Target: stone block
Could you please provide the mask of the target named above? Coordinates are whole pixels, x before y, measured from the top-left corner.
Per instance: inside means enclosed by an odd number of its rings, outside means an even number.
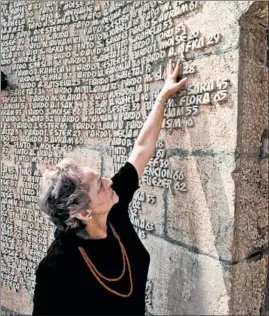
[[[33,307],[32,299],[33,297],[29,292],[22,288],[16,293],[7,287],[5,286],[1,286],[1,305],[3,304],[4,308],[19,314],[19,315],[23,314],[28,315],[32,314],[32,305]]]
[[[153,224],[155,229],[151,232],[155,235],[162,236],[164,236],[165,210],[165,200],[164,198],[165,194],[164,190],[160,188],[141,185],[141,188],[147,195],[151,195],[156,197],[156,203],[152,204],[148,203],[142,203],[142,208],[140,212],[139,213],[140,217]]]
[[[268,254],[261,258],[257,256],[257,260],[250,261],[246,261],[239,263],[235,265],[231,268],[232,279],[233,279],[231,291],[230,314],[233,315],[267,315],[268,311],[265,310],[267,304],[268,307],[268,293],[266,294],[266,287],[268,290],[268,268],[269,264],[268,259]]]
[[[245,156],[254,155],[260,152],[263,132],[268,129],[268,69],[266,66],[266,38],[267,36],[265,24],[257,22],[263,20],[262,17],[261,9],[265,10],[265,4],[261,4],[255,3],[256,11],[251,15],[249,12],[245,17],[241,19],[240,52],[239,77],[238,113],[238,142],[237,149],[238,155]],[[253,14],[260,17],[253,23]]]
[[[85,146],[86,147],[79,147],[75,148],[75,150],[67,154],[66,157],[72,158],[76,160],[79,164],[87,166],[99,172],[101,172],[101,165],[102,161],[101,154],[99,151],[90,149]]]
[[[233,248],[235,260],[240,260],[263,248],[268,247],[268,166],[268,160],[262,160],[260,161],[256,158],[243,158],[237,160],[237,167],[233,175],[235,182],[235,192],[236,202],[235,209],[234,240],[234,246]]]
[[[151,282],[147,291],[147,309],[151,315],[255,315],[262,314],[268,283],[268,161],[264,159],[268,156],[268,82],[266,30],[268,26],[268,5],[266,1],[45,1],[34,3],[4,1],[1,5],[1,62],[3,69],[17,86],[1,96],[1,162],[5,162],[5,171],[1,171],[1,205],[5,212],[1,225],[4,242],[4,267],[1,304],[5,307],[4,312],[31,314],[34,282],[34,263],[39,262],[51,236],[51,228],[41,216],[33,223],[32,213],[37,207],[37,186],[40,176],[36,170],[48,164],[55,164],[63,157],[72,157],[110,178],[125,161],[157,95],[157,89],[163,88],[162,71],[169,58],[183,58],[184,74],[189,77],[188,98],[194,101],[173,108],[170,114],[170,127],[162,129],[160,137],[165,142],[166,158],[170,164],[160,176],[151,175],[141,185],[141,190],[157,199],[155,204],[142,201],[135,223],[145,228],[145,220],[155,226],[143,240],[151,255],[149,278]],[[171,170],[183,170],[188,191],[177,192],[164,184],[163,178],[171,180]],[[210,95],[201,103],[202,93],[190,87],[198,84],[202,90],[210,90]],[[13,260],[29,252],[33,258],[27,257],[22,265]],[[206,89],[204,83],[222,80],[217,89],[211,85]],[[24,279],[16,278],[23,273],[23,268],[28,271]]]
[[[235,163],[233,155],[221,155],[216,157],[204,156],[196,156],[183,157],[175,156],[171,158],[173,167],[182,169],[186,171],[187,192],[181,194],[179,193],[173,196],[168,192],[167,197],[168,201],[167,206],[166,231],[168,237],[189,247],[197,248],[204,253],[214,257],[227,260],[231,260],[231,255],[230,248],[232,244],[234,225],[234,183],[232,177],[232,173],[235,167]]]
[[[186,248],[170,243],[163,239],[158,238],[151,236],[144,242],[151,255],[151,264],[149,274],[149,278],[153,284],[153,292],[152,307],[147,310],[154,315],[227,315],[229,312],[229,292],[230,284],[229,275],[227,267],[218,261],[207,256],[190,251]]]

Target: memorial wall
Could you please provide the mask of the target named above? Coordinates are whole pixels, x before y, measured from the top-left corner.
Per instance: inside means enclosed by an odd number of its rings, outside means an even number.
[[[246,314],[257,315],[265,310],[268,263],[268,63],[267,59],[268,3],[251,1],[23,1],[1,1],[1,66],[14,86],[11,90],[1,93],[1,273],[2,311],[6,314],[31,314],[36,267],[45,254],[53,238],[53,226],[38,209],[39,182],[46,166],[56,164],[65,157],[73,157],[99,171],[102,175],[111,176],[125,163],[132,149],[136,138],[163,84],[163,72],[168,60],[181,58],[183,62],[183,75],[188,77],[188,85],[167,103],[163,125],[154,156],[145,168],[140,185],[129,208],[130,218],[138,234],[151,254],[151,263],[146,294],[147,314],[152,315],[203,315]]]

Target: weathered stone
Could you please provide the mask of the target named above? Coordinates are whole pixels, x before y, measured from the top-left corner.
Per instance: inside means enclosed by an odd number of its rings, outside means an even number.
[[[264,290],[268,287],[268,254],[263,256],[264,255],[254,257],[247,261],[239,263],[233,266],[230,271],[231,271],[232,280],[230,308],[230,313],[234,315],[267,315],[268,309],[268,292]]]
[[[166,206],[167,214],[166,225],[167,236],[175,241],[183,243],[189,247],[197,249],[201,252],[222,260],[231,260],[232,256],[230,249],[232,245],[234,225],[234,184],[231,175],[235,168],[235,164],[233,155],[229,155],[221,154],[215,157],[204,155],[201,151],[201,156],[193,156],[183,157],[175,156],[169,159],[173,161],[172,165],[178,165],[190,175],[187,179],[187,192],[180,195],[172,196],[170,192],[167,197],[168,202]]]
[[[153,282],[153,308],[150,313],[160,315],[198,315],[196,314],[205,315],[210,314],[227,315],[229,312],[228,301],[229,303],[229,296],[227,292],[231,284],[229,278],[228,267],[224,265],[220,262],[209,257],[193,252],[191,248],[174,244],[161,238],[149,236],[145,243],[151,254],[151,265],[149,273],[149,277]]]
[[[38,214],[38,191],[41,175],[47,166],[55,165],[65,157],[72,157],[94,169],[104,176],[111,176],[126,162],[141,128],[163,85],[163,71],[169,58],[183,60],[183,75],[189,77],[187,88],[168,102],[155,156],[148,164],[140,181],[140,188],[129,207],[130,217],[140,237],[150,251],[152,257],[146,295],[147,311],[153,315],[205,314],[265,314],[268,310],[268,289],[267,265],[268,261],[268,43],[268,3],[261,1],[53,1],[27,3],[23,1],[1,1],[1,66],[13,84],[11,90],[1,94],[1,234],[3,262],[2,281],[2,303],[5,313],[31,313],[31,302],[35,281],[34,271],[53,238],[52,228],[44,214]]]

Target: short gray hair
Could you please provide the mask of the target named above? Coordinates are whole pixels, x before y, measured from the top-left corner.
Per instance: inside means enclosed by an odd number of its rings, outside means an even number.
[[[75,216],[81,211],[85,211],[90,208],[89,185],[86,180],[82,169],[75,160],[65,159],[52,169],[48,169],[44,172],[41,187],[41,192],[39,200],[40,210],[49,215],[50,219],[60,231],[66,231],[69,229],[73,229],[80,230],[85,228],[85,225]]]

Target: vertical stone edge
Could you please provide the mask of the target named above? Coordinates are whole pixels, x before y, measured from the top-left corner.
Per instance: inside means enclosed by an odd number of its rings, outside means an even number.
[[[230,315],[246,314],[257,315],[268,315],[268,289],[269,283],[268,266],[268,149],[264,148],[268,145],[268,70],[268,12],[269,6],[267,2],[255,1],[240,19],[240,48],[239,71],[238,121],[237,156],[237,167],[233,174],[235,185],[235,213],[234,238],[232,250],[233,254],[233,263],[230,270],[231,285]],[[249,92],[251,80],[254,85]]]

